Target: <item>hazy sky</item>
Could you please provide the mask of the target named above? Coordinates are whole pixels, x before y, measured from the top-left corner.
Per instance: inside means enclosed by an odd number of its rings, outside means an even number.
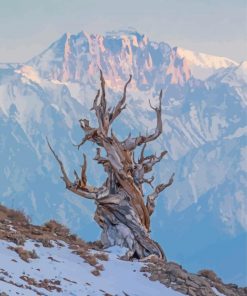
[[[228,57],[238,61],[247,60],[247,0],[0,0],[0,62],[24,62],[45,49],[65,32],[77,33],[83,29],[91,33],[98,33],[125,28],[129,26],[136,28],[139,32],[147,35],[151,40],[164,41],[173,46],[179,46],[201,52]]]

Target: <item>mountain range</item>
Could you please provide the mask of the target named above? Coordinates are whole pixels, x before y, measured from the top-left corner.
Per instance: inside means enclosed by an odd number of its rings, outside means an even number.
[[[81,142],[82,134],[77,120],[87,117],[93,123],[95,119],[90,111],[96,92],[99,87],[99,68],[103,71],[106,82],[108,100],[114,103],[120,96],[125,82],[132,73],[133,79],[128,89],[127,107],[114,126],[115,133],[124,138],[130,133],[134,134],[150,132],[155,126],[155,115],[149,104],[149,98],[154,106],[161,88],[165,91],[162,104],[163,110],[163,133],[156,143],[148,145],[147,150],[157,153],[164,149],[168,150],[168,157],[156,167],[155,174],[157,184],[167,179],[175,171],[175,180],[173,185],[159,197],[157,210],[152,219],[152,237],[163,246],[169,260],[175,260],[193,272],[203,268],[213,269],[227,282],[233,282],[247,286],[247,273],[246,236],[247,226],[246,169],[246,113],[247,91],[247,62],[238,63],[227,58],[203,54],[177,47],[172,48],[168,43],[151,41],[147,36],[134,31],[127,30],[107,33],[103,35],[92,34],[82,31],[77,34],[66,33],[42,52],[25,63],[16,64],[6,63],[0,64],[0,154],[1,158],[0,183],[0,203],[27,213],[34,223],[42,223],[52,218],[68,226],[72,231],[89,240],[97,239],[100,231],[93,220],[94,206],[91,202],[74,196],[66,191],[59,177],[59,170],[46,144],[46,135],[72,175],[74,168],[79,169],[82,159],[82,151],[89,156],[88,180],[99,186],[104,179],[104,172],[92,160],[96,152],[96,146],[88,143],[78,151],[72,144]]]

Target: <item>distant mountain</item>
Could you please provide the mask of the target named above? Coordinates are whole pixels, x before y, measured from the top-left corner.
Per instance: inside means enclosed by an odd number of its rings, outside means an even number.
[[[0,202],[11,207],[24,210],[33,219],[34,223],[41,223],[49,219],[54,218],[69,226],[73,231],[92,241],[98,236],[99,230],[93,221],[94,205],[67,192],[59,178],[59,170],[48,149],[45,138],[47,136],[71,173],[80,165],[82,151],[87,153],[92,160],[95,154],[95,146],[88,143],[78,152],[71,144],[79,142],[82,136],[77,119],[85,117],[94,120],[90,111],[99,83],[99,67],[103,71],[107,86],[107,95],[110,102],[118,99],[129,74],[133,74],[133,80],[128,90],[127,109],[113,128],[123,139],[130,131],[136,135],[139,131],[145,133],[155,127],[155,117],[148,103],[148,98],[155,104],[159,90],[166,89],[163,101],[164,131],[158,142],[147,147],[152,153],[167,149],[170,155],[156,168],[156,183],[167,180],[172,172],[176,173],[175,183],[158,200],[158,211],[152,219],[153,229],[152,236],[162,244],[169,258],[181,262],[186,268],[211,268],[210,263],[205,267],[205,258],[215,256],[221,252],[218,246],[227,241],[231,246],[239,266],[234,266],[225,258],[224,263],[217,261],[214,269],[224,279],[246,285],[246,252],[237,252],[239,237],[246,237],[247,224],[246,215],[247,204],[246,193],[246,107],[247,91],[246,77],[247,73],[246,62],[238,64],[227,59],[197,54],[191,54],[178,48],[171,48],[167,43],[150,41],[146,36],[133,31],[109,33],[103,36],[90,34],[83,31],[75,35],[66,33],[40,54],[23,64],[0,64],[0,152],[1,158],[0,183]],[[90,181],[99,184],[103,180],[104,172],[92,162],[88,171]],[[211,76],[206,79],[194,73],[193,67],[197,66],[203,56],[203,66]],[[212,256],[213,249],[217,254]]]
[[[88,83],[95,86],[95,75],[98,75],[99,67],[103,68],[109,87],[119,89],[120,84],[127,79],[130,73],[133,73],[135,83],[133,87],[139,90],[147,90],[154,87],[158,89],[166,82],[178,83],[182,86],[190,77],[190,73],[184,64],[182,59],[177,57],[176,53],[168,44],[152,42],[144,35],[134,32],[129,32],[126,34],[110,33],[105,36],[89,34],[83,31],[76,35],[65,34],[55,42],[46,50],[39,55],[31,59],[27,64],[37,69],[41,77],[51,80],[77,82],[81,84]]]
[[[220,69],[223,69],[231,67],[238,66],[238,63],[228,58],[210,55],[209,54],[201,53],[196,52],[179,47],[178,48],[177,46],[176,51],[179,57],[183,58],[186,60],[191,71],[193,76],[199,79],[205,80],[205,79],[214,74]]]

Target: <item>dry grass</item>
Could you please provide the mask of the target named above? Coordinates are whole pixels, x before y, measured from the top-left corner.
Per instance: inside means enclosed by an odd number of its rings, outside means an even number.
[[[13,242],[19,245],[23,245],[27,239],[33,239],[41,243],[46,247],[53,247],[52,241],[63,241],[71,246],[74,245],[75,248],[80,247],[85,249],[89,249],[89,245],[75,235],[70,233],[69,229],[63,225],[58,223],[54,220],[51,220],[42,226],[36,226],[29,223],[29,220],[22,212],[9,209],[1,205],[0,206],[0,238]]]
[[[100,240],[96,240],[98,241],[88,242],[89,247],[92,249],[98,250],[102,250],[103,249],[103,245],[101,241]]]
[[[15,243],[18,247],[11,247],[13,251],[19,254],[21,259],[27,262],[31,259],[37,258],[34,253],[27,251],[22,247],[18,246],[25,244],[25,241],[31,239],[41,244],[45,247],[52,247],[56,244],[60,245],[67,244],[71,250],[82,258],[90,265],[96,268],[95,274],[97,274],[105,268],[99,264],[98,260],[103,261],[108,261],[108,255],[102,252],[94,254],[90,253],[91,248],[92,249],[102,250],[102,244],[98,241],[90,243],[87,243],[73,234],[71,234],[68,228],[54,220],[50,220],[42,226],[37,226],[30,224],[27,217],[22,212],[8,209],[5,207],[0,205],[0,238]]]
[[[37,240],[37,241],[41,243],[43,246],[44,247],[48,248],[52,248],[53,246],[53,245],[49,239],[44,237]]]
[[[47,231],[51,233],[56,234],[60,236],[66,237],[70,235],[70,232],[68,228],[54,220],[50,220],[49,222],[45,223],[43,227],[42,226],[42,230]]]
[[[80,255],[86,262],[92,266],[96,266],[98,262],[97,261],[96,257],[90,254],[84,252],[84,253]]]
[[[4,221],[4,220],[8,219],[14,222],[19,223],[23,223],[27,224],[29,223],[29,219],[23,212],[15,210],[9,209],[1,205],[0,206],[0,221]]]
[[[4,232],[6,231],[1,231],[0,234],[0,239],[4,239],[12,242],[16,244],[17,245],[24,245],[24,244],[26,240],[25,236],[19,233],[11,232],[12,231]]]
[[[95,269],[94,269],[90,272],[95,276],[99,276],[101,271],[105,270],[104,269],[104,266],[101,264],[97,264],[96,266],[95,264]]]
[[[96,269],[92,270],[91,273],[95,276],[99,276],[100,275],[100,271]]]
[[[26,275],[23,275],[19,277],[30,285],[41,288],[43,288],[51,292],[55,290],[55,291],[60,292],[62,292],[62,289],[59,287],[58,286],[62,283],[58,280],[52,280],[46,279],[38,281],[33,278],[30,277]]]
[[[25,248],[19,247],[15,247],[9,246],[8,249],[9,249],[16,252],[22,260],[26,262],[31,262],[28,260],[32,259],[36,259],[39,258],[35,251],[35,250],[30,251],[23,249]]]
[[[199,271],[198,274],[205,277],[206,278],[210,279],[211,281],[216,282],[220,280],[217,276],[215,272],[211,270],[204,269],[204,270]]]
[[[96,269],[100,271],[104,271],[104,266],[101,264],[99,264],[95,266]]]
[[[102,253],[97,253],[93,255],[98,259],[102,261],[108,261],[109,259],[109,258],[108,254],[104,253],[100,252]]]

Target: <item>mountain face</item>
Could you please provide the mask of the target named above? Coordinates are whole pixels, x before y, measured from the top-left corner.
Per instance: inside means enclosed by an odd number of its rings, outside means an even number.
[[[211,57],[171,47],[167,44],[150,41],[147,37],[136,32],[110,32],[104,36],[81,32],[77,35],[65,34],[43,52],[23,64],[0,64],[0,152],[1,158],[0,183],[0,203],[25,211],[35,223],[41,223],[49,219],[55,219],[69,226],[73,231],[89,240],[95,239],[99,234],[99,229],[93,221],[94,205],[90,202],[73,195],[66,191],[59,177],[59,170],[46,144],[46,135],[69,171],[73,175],[73,168],[78,169],[82,161],[82,151],[89,155],[88,180],[98,186],[104,181],[104,171],[92,161],[97,149],[93,144],[88,143],[78,152],[72,144],[79,143],[83,135],[78,124],[79,118],[88,118],[93,123],[95,119],[90,111],[99,83],[99,67],[104,72],[109,102],[116,102],[120,96],[124,85],[130,74],[133,74],[133,81],[128,89],[127,100],[127,108],[113,128],[120,137],[125,138],[129,132],[133,134],[150,132],[155,126],[155,115],[149,105],[148,98],[155,105],[160,88],[166,90],[163,100],[163,116],[164,132],[156,143],[148,145],[147,150],[158,153],[165,148],[169,153],[168,158],[158,165],[155,171],[156,185],[166,180],[175,172],[175,183],[158,198],[157,212],[152,218],[152,235],[164,248],[169,259],[178,261],[191,271],[196,271],[203,268],[213,268],[224,280],[246,285],[246,254],[245,250],[247,225],[246,214],[247,209],[246,188],[246,126],[247,72],[246,62],[238,64],[225,58]],[[230,253],[239,264],[233,264],[229,259]],[[197,73],[198,65],[204,70]]]
[[[150,42],[146,36],[135,33],[123,34],[112,33],[105,36],[97,35],[89,35],[84,32],[75,35],[65,34],[40,55],[30,60],[27,64],[38,70],[40,76],[50,80],[58,80],[64,82],[70,82],[85,83],[95,85],[95,76],[98,76],[99,67],[103,68],[105,78],[108,83],[108,87],[119,90],[120,83],[127,80],[131,72],[135,78],[133,87],[139,90],[148,90],[152,88],[159,89],[166,81],[183,85],[190,77],[190,72],[183,60],[177,56],[176,50],[171,49],[169,45],[163,42],[161,43]]]
[[[204,80],[214,74],[217,70],[221,69],[225,69],[231,67],[237,66],[239,64],[234,61],[230,59],[223,57],[213,56],[208,54],[202,53],[198,53],[193,51],[178,47],[176,50],[179,57],[182,58],[186,59],[187,62],[192,73],[192,75],[200,79]]]

